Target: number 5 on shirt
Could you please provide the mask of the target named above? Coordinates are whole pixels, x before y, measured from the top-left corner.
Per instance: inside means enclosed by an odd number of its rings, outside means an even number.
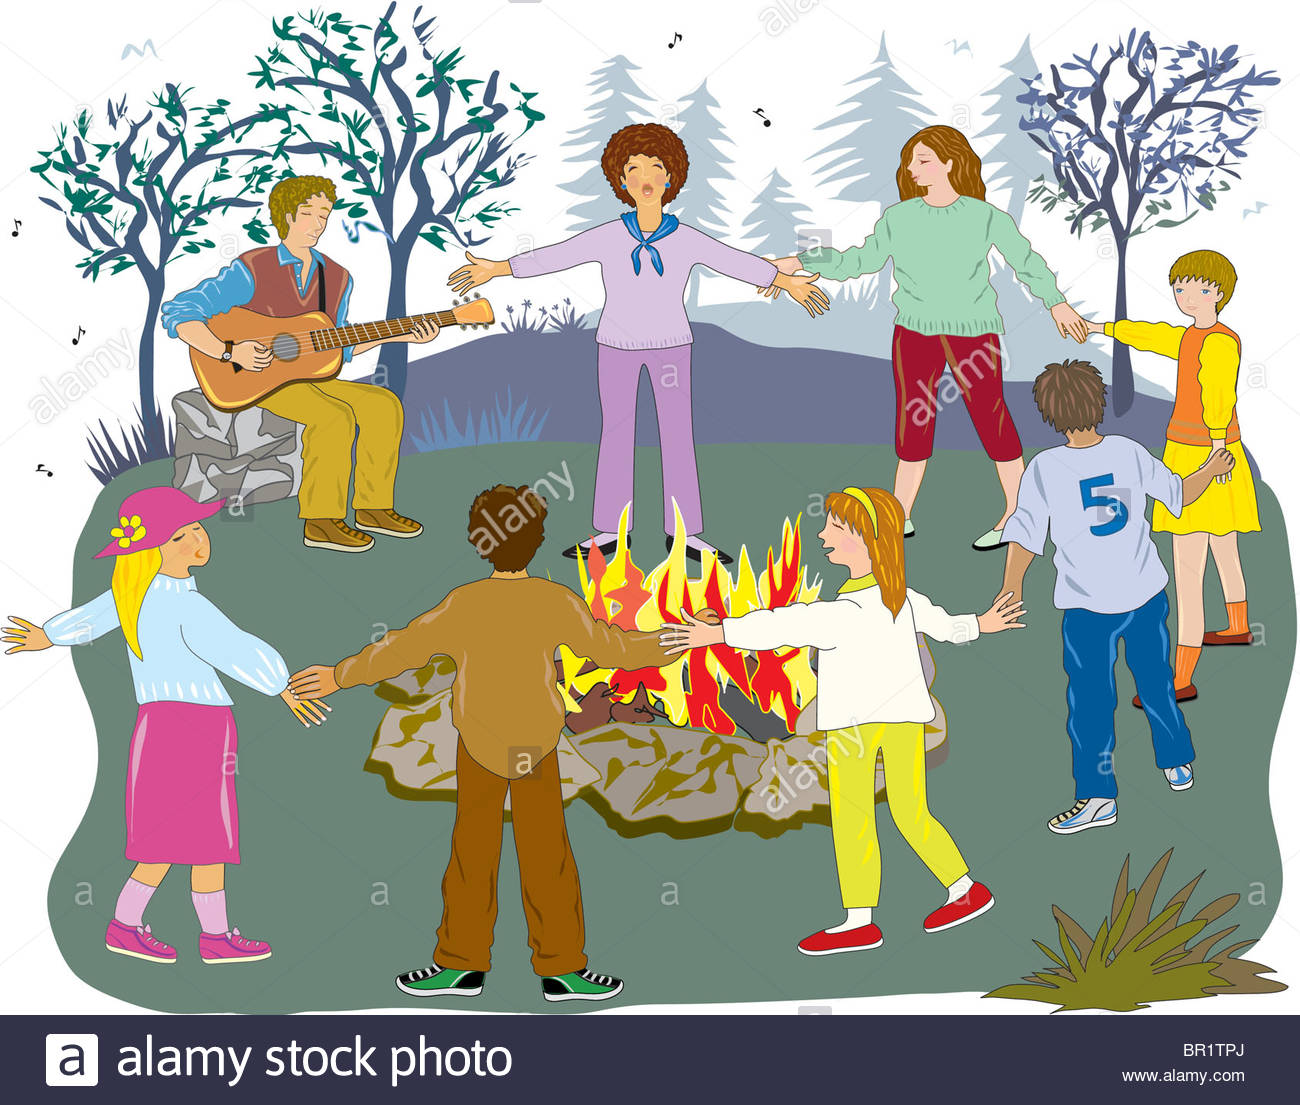
[[[1116,496],[1100,496],[1095,493],[1097,489],[1114,485],[1114,477],[1112,472],[1082,480],[1079,485],[1084,508],[1108,507],[1113,515],[1110,521],[1091,526],[1089,531],[1096,536],[1109,536],[1122,530],[1127,523],[1129,516],[1128,506]]]

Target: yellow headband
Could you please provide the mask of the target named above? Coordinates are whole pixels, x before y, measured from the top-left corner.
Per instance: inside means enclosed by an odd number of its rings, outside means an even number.
[[[879,539],[879,529],[876,508],[862,488],[846,487],[842,493],[851,497],[863,505],[870,520],[874,536]]]

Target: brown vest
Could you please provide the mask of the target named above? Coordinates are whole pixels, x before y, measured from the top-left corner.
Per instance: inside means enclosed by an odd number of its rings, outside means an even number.
[[[239,259],[251,273],[254,284],[253,298],[244,306],[248,310],[274,317],[291,317],[319,309],[321,273],[325,274],[325,312],[337,326],[339,308],[350,277],[347,270],[327,257],[315,265],[305,293],[299,293],[293,264],[282,265],[278,258],[278,246],[265,246],[246,251]]]

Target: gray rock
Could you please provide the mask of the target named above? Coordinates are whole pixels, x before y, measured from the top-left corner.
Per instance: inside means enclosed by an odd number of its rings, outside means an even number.
[[[456,789],[456,758],[459,735],[452,721],[451,704],[455,667],[448,657],[436,657],[424,668],[379,684],[375,692],[390,704],[380,723],[366,768],[385,777],[392,793],[409,798],[453,796]],[[599,779],[599,773],[579,755],[562,735],[557,750],[562,796],[565,801]],[[511,808],[508,795],[504,808]]]
[[[250,505],[288,498],[296,494],[302,473],[301,426],[257,407],[235,413],[218,410],[211,405],[199,389],[177,394],[172,402],[176,425],[174,485],[202,503],[225,497]]]

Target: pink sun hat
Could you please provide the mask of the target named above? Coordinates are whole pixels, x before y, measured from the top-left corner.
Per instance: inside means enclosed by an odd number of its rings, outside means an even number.
[[[127,497],[121,505],[118,522],[110,531],[112,540],[95,558],[117,555],[160,547],[183,527],[210,517],[221,509],[226,500],[221,499],[209,504],[199,504],[186,493],[169,486],[141,489]]]

